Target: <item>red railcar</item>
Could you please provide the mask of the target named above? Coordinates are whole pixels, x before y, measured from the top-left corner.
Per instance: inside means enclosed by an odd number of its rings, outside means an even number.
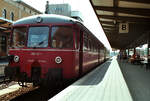
[[[105,58],[105,48],[101,42],[84,26],[81,22],[71,18],[62,16],[54,15],[37,15],[35,16],[28,17],[17,21],[13,24],[11,38],[11,42],[9,50],[9,66],[5,68],[5,75],[16,80],[20,82],[32,82],[36,84],[44,80],[50,82],[56,82],[64,80],[73,79],[79,77],[93,68],[97,65],[103,62]]]

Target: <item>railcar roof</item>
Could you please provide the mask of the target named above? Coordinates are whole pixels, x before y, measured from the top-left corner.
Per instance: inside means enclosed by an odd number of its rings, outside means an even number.
[[[50,14],[40,14],[42,15],[37,15],[24,18],[21,19],[16,21],[16,22],[13,23],[13,25],[26,24],[38,24],[37,19],[39,17],[43,19],[41,21],[40,24],[49,23],[64,23],[71,24],[77,21],[78,23],[79,21],[78,20],[65,16]]]
[[[75,19],[65,16],[60,15],[48,14],[43,14],[39,15],[36,15],[20,19],[21,20],[17,20],[17,21],[13,23],[13,26],[24,24],[44,24],[49,23],[53,23],[58,24],[56,23],[61,24],[71,24],[75,23],[83,29],[87,31],[92,34],[84,25],[83,23]],[[37,21],[37,19],[38,17],[42,18],[42,21],[39,23]],[[98,40],[95,36],[94,37]]]

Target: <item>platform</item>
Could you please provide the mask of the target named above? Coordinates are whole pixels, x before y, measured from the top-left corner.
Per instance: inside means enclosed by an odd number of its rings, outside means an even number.
[[[150,70],[148,70],[147,71],[146,66],[142,66],[137,64],[132,64],[128,62],[125,60],[121,60],[121,61],[119,60],[118,62],[120,66],[122,72],[127,83],[129,89],[131,93],[131,95],[134,101],[150,101]]]
[[[109,60],[103,64],[98,67],[94,70],[79,80],[71,85],[49,100],[50,101],[132,101],[132,97],[131,96],[128,88],[124,79],[118,63],[115,56],[113,58]]]

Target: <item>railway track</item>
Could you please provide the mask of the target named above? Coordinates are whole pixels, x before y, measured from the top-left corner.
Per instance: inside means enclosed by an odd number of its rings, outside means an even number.
[[[7,78],[4,76],[0,76],[0,84],[5,84],[6,82],[6,84],[10,82],[9,78]]]
[[[27,83],[27,87],[23,87],[19,86],[17,82],[13,82],[12,84],[7,84],[9,85],[3,84],[3,85],[5,89],[0,89],[0,101],[46,101],[51,98],[55,95],[57,94],[68,86],[68,84],[61,87],[53,86],[50,87],[52,88],[47,87],[43,86],[45,87],[33,87],[32,83]],[[14,91],[9,91],[9,89],[12,90]],[[7,92],[3,94],[2,94],[3,92]],[[15,89],[17,90],[14,90]]]
[[[55,95],[57,94],[65,88],[53,88],[49,89],[45,87],[41,87],[32,91],[27,92],[29,93],[22,94],[22,95],[15,98],[9,101],[47,101]]]
[[[54,96],[60,92],[71,84],[73,82],[69,82],[69,83],[64,84],[66,85],[60,86],[59,87],[55,85],[53,86],[48,86],[44,87],[46,86],[40,87],[39,88],[29,91],[28,92],[18,96],[10,100],[11,101],[47,101]]]
[[[45,88],[39,88],[34,90],[28,92],[28,93],[23,94],[11,100],[12,101],[46,101],[59,92],[60,91],[51,90],[53,89],[49,90]]]
[[[9,101],[17,97],[22,95],[31,91],[33,91],[39,88],[37,87],[33,87],[31,83],[26,85],[28,86],[27,87],[23,87],[19,86],[16,82],[13,82],[13,84],[9,86],[4,89],[1,90],[0,95],[0,101]]]
[[[23,87],[19,86],[17,82],[10,82],[10,80],[4,76],[4,66],[8,65],[7,64],[1,65],[0,63],[0,101],[35,101],[33,100],[38,101],[46,101],[61,91],[69,85],[72,83],[70,82],[68,83],[62,87],[50,87],[52,88],[44,87],[33,87],[31,83],[26,85],[28,86],[27,87]],[[11,89],[16,89],[16,90],[9,92],[8,90]],[[1,91],[3,92],[7,92],[4,94],[2,94]],[[15,88],[17,85],[18,89]]]

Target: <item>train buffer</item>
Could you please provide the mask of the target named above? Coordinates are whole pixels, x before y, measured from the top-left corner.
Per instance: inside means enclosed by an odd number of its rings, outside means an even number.
[[[109,60],[91,72],[68,87],[53,97],[54,98],[49,99],[49,101],[133,101],[133,100],[128,88],[121,71],[119,67],[119,65],[116,59],[116,57],[113,57],[113,58]]]

